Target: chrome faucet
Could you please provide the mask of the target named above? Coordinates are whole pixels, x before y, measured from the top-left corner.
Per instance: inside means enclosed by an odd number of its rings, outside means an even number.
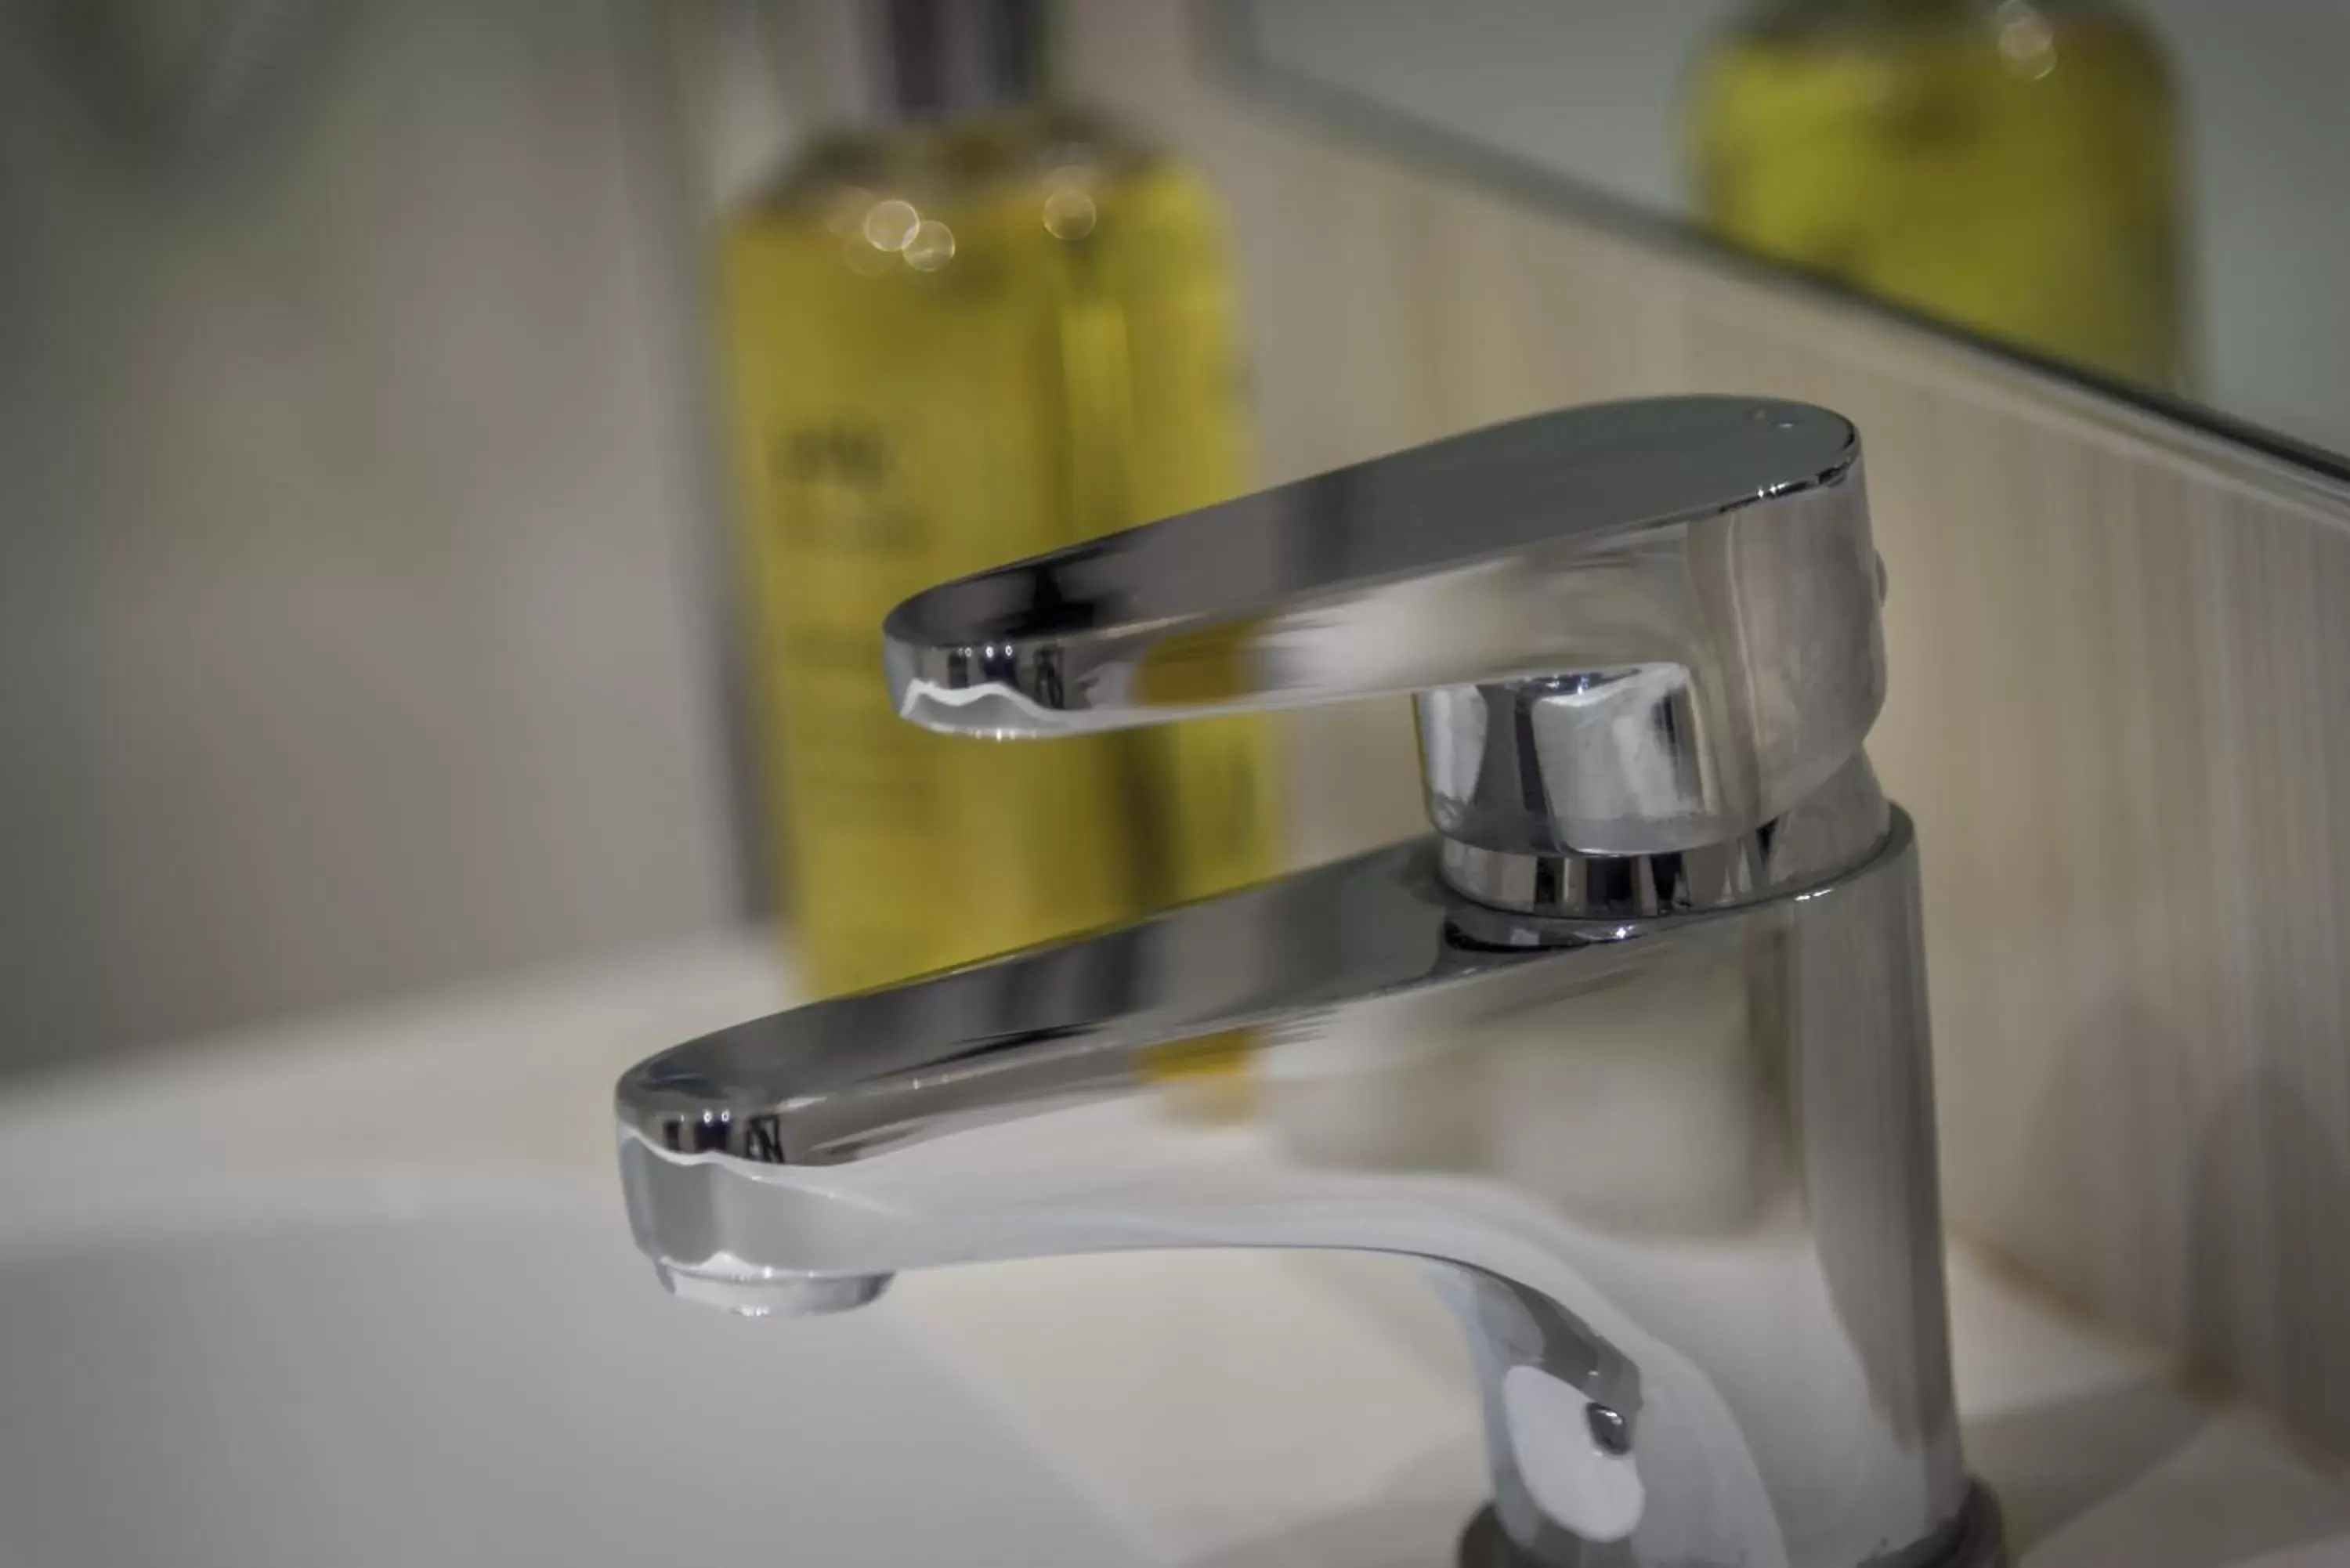
[[[634,1236],[677,1293],[751,1313],[832,1311],[870,1302],[899,1269],[1130,1247],[1253,1246],[1367,1250],[1430,1259],[1477,1365],[1494,1495],[1461,1537],[1462,1563],[1973,1568],[2002,1560],[1995,1508],[1965,1473],[1951,1396],[1914,844],[1908,818],[1881,796],[1861,747],[1884,695],[1880,593],[1854,428],[1822,409],[1756,399],[1677,398],[1561,411],[1455,438],[940,586],[899,606],[883,628],[887,683],[902,716],[931,729],[999,739],[1053,735],[1383,694],[1414,693],[1433,834],[1089,935],[721,1030],[639,1064],[619,1085],[619,1151]],[[1253,1106],[1225,1121],[1182,1114],[1175,1090],[1207,1074]]]

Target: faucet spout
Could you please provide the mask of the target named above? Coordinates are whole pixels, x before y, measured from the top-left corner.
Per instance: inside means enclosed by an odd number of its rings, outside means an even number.
[[[1672,1356],[1627,1321],[1543,1236],[1547,1224],[1458,1179],[1285,1162],[1239,1128],[1206,1129],[1167,1116],[1149,1091],[1176,1071],[1326,1040],[1334,1019],[1493,990],[1503,976],[1571,982],[1564,954],[1590,950],[1574,970],[1607,968],[1615,932],[1551,931],[1549,943],[1482,944],[1457,928],[1432,841],[1418,841],[1076,942],[782,1014],[695,1042],[645,1064],[622,1085],[622,1164],[638,1237],[678,1294],[752,1314],[838,1310],[871,1300],[896,1271],[960,1262],[1120,1249],[1246,1245],[1410,1253],[1434,1264],[1486,1382],[1498,1494],[1522,1528],[1618,1540],[1638,1522],[1645,1443],[1642,1366]],[[1565,1448],[1580,1460],[1523,1459]],[[1703,1401],[1702,1377],[1678,1379]]]
[[[744,1311],[858,1305],[901,1269],[1079,1251],[1211,1246],[1355,1249],[1430,1259],[1479,1366],[1500,1521],[1533,1561],[1572,1561],[1583,1542],[1632,1540],[1642,1562],[1862,1563],[1861,1539],[1921,1539],[1958,1516],[1964,1491],[1948,1392],[1922,1064],[1878,1043],[1922,1031],[1910,939],[1908,828],[1867,789],[1826,822],[1787,822],[1774,838],[1851,867],[1783,867],[1786,886],[1818,885],[1704,914],[1602,922],[1503,914],[1451,889],[1435,838],[1409,842],[1082,940],[775,1015],[689,1043],[641,1064],[620,1084],[621,1162],[635,1236],[679,1293]],[[1704,1147],[1607,1147],[1586,1173],[1544,1180],[1480,1167],[1295,1149],[1257,1120],[1215,1127],[1167,1115],[1156,1089],[1204,1062],[1278,1080],[1287,1061],[1376,1079],[1405,1044],[1442,1038],[1464,1084],[1498,1055],[1560,1069],[1562,1137],[1607,1144],[1611,1119],[1653,1120],[1658,1102],[1705,1098],[1726,1107],[1711,1133],[1750,1151],[1721,1178],[1731,1201],[1641,1216],[1609,1199],[1665,1169],[1715,1158]],[[1728,977],[1742,1035],[1727,1056],[1660,1061],[1656,1042],[1608,1039],[1628,995],[1665,1004],[1698,973]]]

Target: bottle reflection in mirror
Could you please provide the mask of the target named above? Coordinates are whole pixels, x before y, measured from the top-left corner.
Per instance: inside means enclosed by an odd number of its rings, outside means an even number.
[[[1739,247],[1820,274],[1886,300],[2125,379],[2178,390],[2188,379],[2174,90],[2158,44],[2140,24],[2101,5],[2032,0],[1771,0],[1712,48],[1697,71],[1687,112],[1692,173],[1702,217],[1716,234]]]
[[[833,93],[844,121],[733,218],[721,239],[722,329],[732,376],[769,822],[792,898],[803,973],[818,993],[858,989],[1139,914],[1268,876],[1276,868],[1277,788],[1265,720],[1240,719],[1034,747],[938,738],[896,718],[880,675],[879,627],[891,605],[928,584],[1225,498],[1244,487],[1243,420],[1232,293],[1212,195],[1194,172],[1104,121],[1041,98],[1042,8],[1014,0],[879,0],[831,8]]]

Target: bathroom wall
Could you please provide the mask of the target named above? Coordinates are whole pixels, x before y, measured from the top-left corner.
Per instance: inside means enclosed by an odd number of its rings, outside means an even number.
[[[1578,226],[1540,203],[1354,143],[1198,71],[1207,13],[1103,0],[1084,7],[1072,57],[1083,78],[1207,162],[1232,206],[1250,306],[1266,479],[1278,480],[1548,405],[1679,389],[1742,389],[1811,398],[1862,425],[1878,542],[1888,569],[1892,696],[1870,750],[1921,829],[1949,1211],[1957,1229],[2066,1297],[2192,1357],[2338,1447],[2350,1439],[2350,1249],[2338,1245],[2350,1188],[2350,488],[2305,477],[2164,419],[2121,410],[1953,343],[1692,257],[1661,254]],[[1300,722],[1299,825],[1311,856],[1419,828],[1409,732],[1392,704]]]
[[[738,918],[702,454],[689,223],[664,148],[671,120],[652,14],[634,0],[349,0],[234,7],[79,0],[0,6],[0,1068],[651,943]],[[179,24],[235,16],[286,36],[235,78],[250,113],[174,115],[163,85]]]

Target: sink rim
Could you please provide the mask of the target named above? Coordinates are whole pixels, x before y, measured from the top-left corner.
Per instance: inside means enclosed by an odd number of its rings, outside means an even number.
[[[421,1165],[388,1162],[292,1173],[276,1169],[192,1173],[190,1179],[170,1187],[150,1185],[79,1194],[64,1201],[0,1201],[0,1269],[57,1258],[127,1250],[207,1236],[249,1236],[270,1231],[424,1228],[458,1221],[586,1223],[626,1231],[616,1183],[598,1183],[569,1172],[435,1169]]]

